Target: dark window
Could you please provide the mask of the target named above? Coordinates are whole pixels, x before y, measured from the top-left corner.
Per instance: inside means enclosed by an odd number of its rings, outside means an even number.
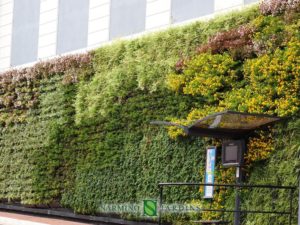
[[[58,23],[57,46],[57,52],[58,54],[67,52],[78,49],[84,48],[87,46],[88,28],[89,4],[89,0],[59,0],[58,19]]]
[[[210,14],[214,12],[214,0],[172,0],[171,12],[172,18],[172,22],[175,23],[199,17]]]
[[[112,39],[132,34],[144,31],[145,29],[146,6],[146,0],[111,0],[110,25],[110,39]]]
[[[40,10],[40,0],[14,0],[13,19],[12,37],[11,50],[11,65],[14,66],[23,64],[35,61],[37,59],[38,45],[39,20]]]

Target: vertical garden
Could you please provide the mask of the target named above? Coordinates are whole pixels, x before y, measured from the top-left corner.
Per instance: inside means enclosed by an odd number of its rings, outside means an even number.
[[[218,144],[215,140],[185,137],[180,130],[159,128],[150,126],[150,120],[169,120],[188,124],[209,114],[227,109],[243,112],[268,114],[288,117],[287,122],[276,127],[269,133],[259,133],[249,141],[246,159],[246,170],[249,183],[296,185],[300,168],[300,121],[299,117],[300,95],[300,1],[272,0],[253,7],[204,22],[198,22],[127,41],[120,41],[85,54],[68,56],[38,63],[30,68],[8,71],[0,75],[0,201],[42,207],[67,207],[79,213],[97,214],[100,203],[135,203],[147,198],[157,198],[157,184],[161,181],[183,181],[198,182],[203,180],[205,153],[205,147],[209,144]],[[169,191],[169,201],[187,201],[199,195],[183,189]],[[233,183],[234,176],[230,171],[219,168],[216,180],[221,183]],[[250,215],[244,219],[246,224],[270,224],[262,215]],[[256,204],[264,204],[263,198],[270,197],[254,191],[248,197]],[[203,215],[203,218],[212,218],[218,215]],[[221,200],[225,194],[219,192],[218,196]],[[282,224],[281,218],[273,223]],[[216,207],[225,207],[216,202]]]

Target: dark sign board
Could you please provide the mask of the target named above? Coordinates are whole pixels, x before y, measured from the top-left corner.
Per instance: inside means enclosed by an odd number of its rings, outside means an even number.
[[[245,141],[243,140],[225,140],[227,141],[223,141],[222,148],[222,162],[223,166],[230,167],[230,166],[235,167],[241,166],[243,163],[243,157],[245,150]]]

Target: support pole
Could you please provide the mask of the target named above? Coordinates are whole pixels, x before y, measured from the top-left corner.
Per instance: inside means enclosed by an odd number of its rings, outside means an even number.
[[[240,225],[241,223],[241,216],[239,211],[241,210],[241,206],[240,191],[238,187],[237,186],[236,193],[235,204],[234,221],[234,225]],[[242,171],[240,167],[236,167],[236,182],[237,184],[241,184],[242,182]]]
[[[293,213],[293,199],[294,191],[292,188],[290,191],[290,212],[289,221],[289,225],[292,225]]]
[[[298,179],[299,179],[299,186],[298,193],[299,191],[298,204],[298,225],[300,225],[300,175]]]
[[[162,208],[163,194],[163,186],[161,185],[159,185],[159,202],[158,217],[158,225],[162,225],[162,220],[161,216],[162,212]]]

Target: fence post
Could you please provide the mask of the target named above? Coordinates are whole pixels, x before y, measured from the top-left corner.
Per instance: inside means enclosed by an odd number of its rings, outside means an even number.
[[[241,207],[241,203],[240,188],[238,187],[236,187],[235,205],[234,220],[234,225],[240,225],[241,223],[241,211],[240,213]],[[236,167],[236,184],[241,185],[242,183],[242,168],[240,167]]]

